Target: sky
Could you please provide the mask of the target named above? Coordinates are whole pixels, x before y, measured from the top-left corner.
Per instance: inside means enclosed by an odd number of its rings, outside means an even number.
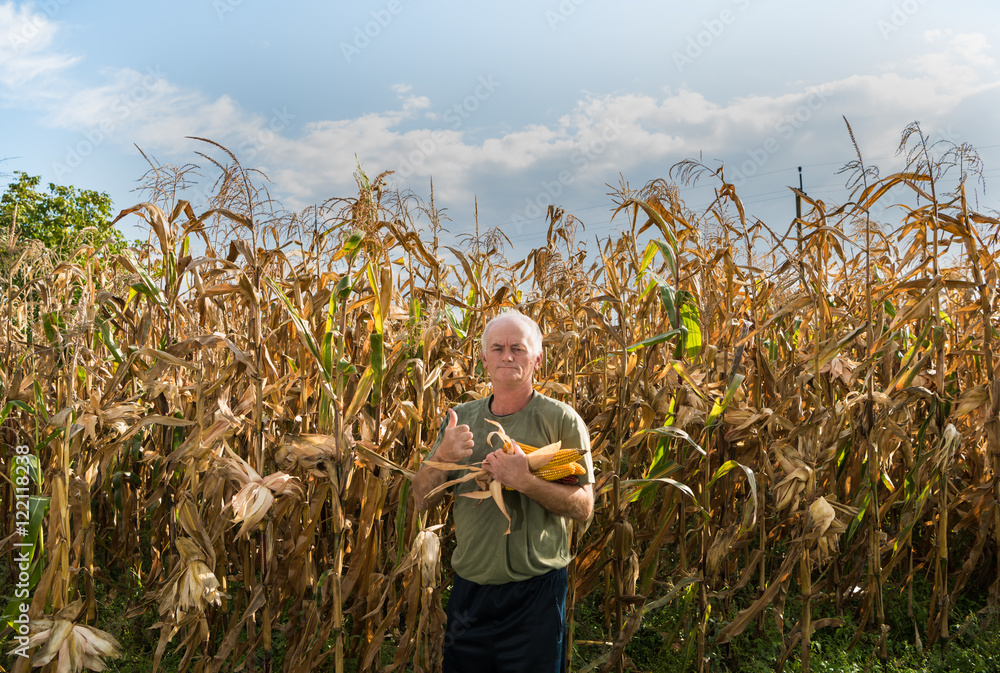
[[[801,183],[808,195],[838,204],[850,199],[840,168],[856,157],[844,120],[849,121],[865,160],[887,175],[903,166],[896,152],[903,129],[916,120],[930,139],[975,146],[985,164],[982,179],[968,187],[979,211],[996,210],[1000,159],[1000,5],[994,1],[862,0],[816,3],[779,0],[709,0],[701,2],[562,0],[487,2],[388,0],[350,2],[223,0],[131,2],[37,1],[0,4],[0,187],[19,170],[51,182],[107,192],[118,210],[144,200],[137,187],[149,167],[143,153],[160,164],[201,165],[203,178],[187,195],[197,209],[214,179],[199,151],[223,160],[222,152],[190,137],[210,138],[231,150],[245,167],[262,171],[269,194],[290,212],[357,192],[355,173],[359,165],[370,177],[390,170],[389,185],[428,202],[433,178],[435,205],[445,210],[446,240],[475,230],[477,206],[480,231],[497,227],[522,251],[544,244],[546,206],[554,204],[582,221],[582,238],[604,238],[627,226],[609,194],[624,180],[633,189],[670,176],[671,165],[690,158],[726,173],[746,205],[748,214],[783,232],[795,216],[791,187]],[[710,204],[717,180],[680,186],[683,202],[696,211]],[[122,221],[127,234],[141,233],[134,218]]]

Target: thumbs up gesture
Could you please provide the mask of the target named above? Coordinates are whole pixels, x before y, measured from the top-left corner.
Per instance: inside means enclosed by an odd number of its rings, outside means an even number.
[[[457,415],[453,409],[449,409],[447,413],[447,422],[443,432],[443,437],[435,455],[435,459],[440,461],[457,463],[471,455],[474,444],[473,434],[468,425],[464,424],[459,425]]]

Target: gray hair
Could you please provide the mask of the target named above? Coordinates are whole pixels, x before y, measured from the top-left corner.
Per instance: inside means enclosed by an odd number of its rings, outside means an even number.
[[[540,327],[533,319],[522,313],[514,309],[510,309],[500,313],[489,321],[484,328],[481,339],[481,346],[484,351],[487,347],[487,336],[491,328],[500,321],[507,320],[513,320],[522,324],[528,330],[529,343],[528,345],[532,350],[534,354],[541,354],[543,337]]]

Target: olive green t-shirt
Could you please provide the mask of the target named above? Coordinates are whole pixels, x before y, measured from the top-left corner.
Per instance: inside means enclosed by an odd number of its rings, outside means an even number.
[[[504,489],[503,496],[510,523],[510,535],[503,535],[509,524],[493,499],[478,500],[462,497],[461,493],[480,489],[474,479],[456,486],[453,510],[457,543],[451,562],[455,572],[463,578],[478,584],[500,584],[528,579],[565,566],[569,563],[569,520],[550,512],[518,491]],[[578,448],[586,451],[579,461],[586,469],[586,474],[578,476],[580,485],[593,483],[594,478],[588,430],[583,420],[570,406],[536,392],[522,411],[504,416],[494,416],[489,409],[489,397],[456,406],[457,423],[469,425],[475,442],[473,453],[463,463],[479,463],[492,451],[501,447],[501,440],[494,436],[491,447],[486,444],[486,437],[497,428],[484,420],[498,421],[509,436],[520,443],[538,447],[561,441],[563,448]],[[465,471],[454,471],[447,476],[452,479],[465,475]],[[439,435],[434,451],[444,435]]]

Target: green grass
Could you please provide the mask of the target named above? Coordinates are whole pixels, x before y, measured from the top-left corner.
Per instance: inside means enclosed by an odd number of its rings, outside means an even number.
[[[878,655],[879,644],[874,625],[868,625],[856,644],[850,648],[858,627],[856,605],[845,606],[844,627],[819,629],[812,636],[809,666],[814,673],[903,673],[1000,672],[1000,611],[991,613],[987,606],[989,577],[974,578],[949,613],[949,639],[927,648],[927,614],[931,585],[923,576],[914,578],[914,617],[906,615],[906,594],[903,587],[885,585],[886,621],[890,629],[886,644],[888,657],[883,662]],[[692,592],[657,610],[648,612],[634,637],[626,647],[627,670],[649,673],[682,673],[696,670],[696,643],[692,637],[697,618],[697,596]],[[712,655],[710,669],[715,673],[762,673],[775,671],[786,646],[776,627],[772,610],[766,610],[763,627],[753,625],[727,645],[712,647],[711,637],[705,646]],[[576,605],[576,640],[608,642],[612,640],[605,628],[603,586]],[[714,600],[709,632],[717,630],[755,597],[749,590],[734,598],[728,615],[720,615],[721,604]],[[784,637],[793,629],[802,608],[793,583],[784,608]],[[574,650],[574,667],[581,668],[605,654],[609,648],[596,645],[577,645]],[[782,670],[789,673],[801,673],[800,642],[796,643]],[[830,600],[817,599],[813,606],[814,619],[837,616]],[[921,643],[915,636],[914,621],[920,632]]]

